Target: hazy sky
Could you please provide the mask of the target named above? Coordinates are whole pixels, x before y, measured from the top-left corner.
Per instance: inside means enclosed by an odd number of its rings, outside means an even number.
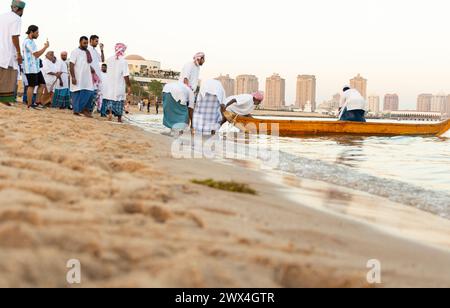
[[[417,95],[422,92],[436,93],[441,92],[450,93],[450,33],[449,14],[450,2],[446,0],[339,0],[229,0],[225,1],[209,0],[188,1],[184,0],[155,1],[91,0],[26,0],[28,5],[23,20],[23,31],[30,24],[37,24],[41,31],[40,46],[47,37],[55,51],[75,49],[81,35],[98,34],[106,46],[108,53],[112,53],[113,44],[120,41],[129,44],[128,53],[139,54],[147,58],[161,61],[164,68],[178,70],[198,51],[206,51],[207,62],[202,71],[201,79],[216,77],[219,73],[234,75],[249,73],[257,75],[264,90],[265,78],[276,72],[287,80],[287,103],[293,103],[295,99],[295,82],[297,74],[315,74],[317,78],[318,103],[328,99],[359,72],[369,80],[369,94],[382,95],[393,92],[399,93],[402,108],[414,108]],[[8,10],[10,0],[1,0],[4,11]]]

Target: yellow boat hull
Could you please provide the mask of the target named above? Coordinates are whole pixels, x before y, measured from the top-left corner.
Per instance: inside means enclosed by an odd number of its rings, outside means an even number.
[[[377,123],[371,122],[363,123],[334,121],[336,122],[318,121],[273,120],[267,119],[259,119],[239,116],[233,113],[225,112],[225,116],[228,121],[242,131],[251,134],[268,134],[277,133],[283,137],[319,136],[328,135],[345,135],[368,136],[440,136],[447,132],[450,128],[450,120],[433,124],[413,124],[391,123]]]

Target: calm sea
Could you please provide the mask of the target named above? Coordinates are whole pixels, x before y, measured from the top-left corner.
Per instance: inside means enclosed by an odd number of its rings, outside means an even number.
[[[428,137],[327,137],[305,138],[263,138],[263,143],[275,145],[280,149],[279,163],[276,169],[311,179],[323,181],[355,189],[364,191],[435,213],[441,216],[450,218],[450,132],[442,138]],[[168,131],[161,124],[162,120],[161,116],[145,115],[132,115],[129,122],[153,133],[160,133]],[[248,148],[256,144],[247,144]],[[259,143],[257,138],[253,143]],[[225,128],[226,131],[234,128]]]

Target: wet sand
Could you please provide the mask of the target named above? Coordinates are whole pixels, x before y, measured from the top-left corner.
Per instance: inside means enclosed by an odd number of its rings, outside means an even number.
[[[119,125],[98,119],[76,118],[69,113],[56,110],[30,111],[21,108],[0,106],[0,287],[69,287],[66,281],[66,264],[69,259],[79,259],[82,267],[82,287],[372,287],[366,280],[368,259],[381,260],[383,287],[450,287],[450,252],[448,241],[449,221],[366,194],[290,177],[269,181],[264,174],[243,162],[226,165],[206,160],[175,160],[170,153],[171,140],[166,137],[147,133],[128,125]],[[224,192],[192,184],[191,179],[233,180],[248,184],[258,192],[256,196]],[[419,231],[427,228],[431,233]]]

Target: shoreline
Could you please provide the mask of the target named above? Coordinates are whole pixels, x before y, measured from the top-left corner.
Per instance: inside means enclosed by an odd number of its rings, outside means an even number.
[[[269,166],[265,166],[264,170],[270,170],[288,173],[294,175],[298,178],[307,179],[314,181],[324,182],[328,184],[342,187],[346,187],[353,190],[388,199],[395,203],[401,203],[444,218],[449,219],[450,215],[450,210],[447,206],[450,202],[450,195],[446,191],[430,187],[425,188],[416,183],[402,179],[380,176],[340,164],[333,164],[329,162],[305,156],[299,156],[282,149],[278,155],[280,162],[277,167],[269,163]],[[128,123],[141,129],[148,132],[159,134],[161,131],[160,127],[156,128],[153,116],[151,120],[153,127],[147,127],[145,121],[148,114],[139,113],[133,115],[128,119]],[[245,151],[238,138],[237,147],[241,147],[235,154]],[[260,164],[260,159],[252,158],[252,162],[255,164]],[[221,161],[221,153],[217,161]],[[229,140],[227,136],[224,140]],[[189,143],[189,137],[186,141]],[[280,138],[284,141],[285,138]]]
[[[297,182],[285,179],[292,187],[301,188],[302,205],[286,197],[282,185],[269,182],[257,171],[241,166],[228,166],[205,160],[175,160],[170,155],[170,139],[164,136],[152,134],[130,125],[114,125],[102,120],[79,118],[58,110],[28,111],[20,107],[0,107],[0,226],[0,286],[67,287],[65,262],[78,257],[83,267],[83,287],[315,287],[371,287],[366,280],[368,260],[378,259],[383,263],[383,287],[450,286],[450,252],[443,243],[440,249],[426,244],[426,238],[420,241],[411,234],[403,237],[375,228],[371,224],[352,219],[349,213],[338,215],[316,208],[330,203],[353,212],[357,210],[361,202],[369,201],[372,206],[380,202],[393,209],[399,206],[385,199],[338,188],[330,192],[321,183],[302,179]],[[233,180],[250,185],[259,195],[253,196],[224,192],[192,184],[191,179]],[[406,218],[415,218],[417,226],[425,216],[413,211]],[[353,199],[342,204],[342,197],[351,194]]]

